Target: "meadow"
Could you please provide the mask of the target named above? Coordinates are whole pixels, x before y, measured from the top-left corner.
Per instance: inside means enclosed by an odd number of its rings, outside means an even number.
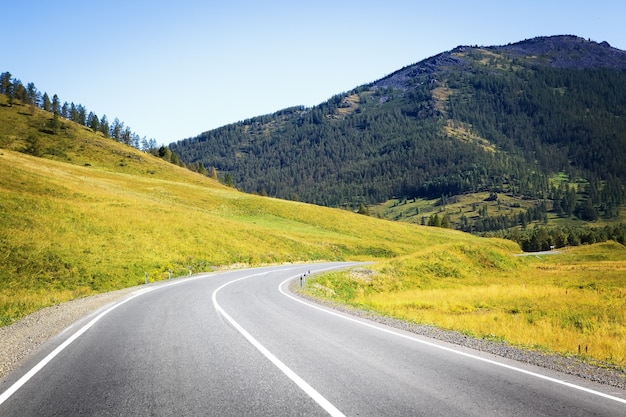
[[[458,242],[427,246],[412,254],[380,262],[365,270],[334,273],[309,280],[307,290],[310,294],[419,324],[428,324],[463,333],[469,336],[507,342],[519,347],[576,356],[593,362],[626,368],[626,246],[611,242],[573,248],[558,254],[517,257],[511,255],[511,247]]]

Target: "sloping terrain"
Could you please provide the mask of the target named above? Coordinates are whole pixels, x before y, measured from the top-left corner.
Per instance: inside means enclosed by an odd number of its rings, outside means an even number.
[[[190,266],[195,273],[233,264],[250,265],[317,260],[382,259],[412,252],[416,245],[435,244],[453,239],[477,239],[460,233],[434,230],[384,221],[343,211],[245,194],[224,186],[207,177],[184,169],[64,120],[58,134],[41,132],[53,115],[38,110],[31,114],[24,105],[0,105],[0,144],[0,245],[0,323],[7,324],[18,317],[47,305],[90,294],[143,283],[147,272],[151,281],[168,278],[168,269],[175,276],[188,274]],[[507,250],[518,250],[512,244]]]
[[[235,186],[245,191],[330,206],[359,207],[384,202],[393,198],[435,198],[485,192],[505,193],[513,197],[560,204],[567,187],[582,186],[575,199],[581,214],[587,207],[595,215],[607,218],[619,218],[619,207],[625,203],[626,150],[626,52],[574,36],[556,36],[532,39],[505,46],[485,47],[460,47],[406,67],[378,81],[338,95],[313,108],[294,107],[226,126],[171,144],[170,148],[186,162],[199,162],[232,177]],[[565,179],[562,186],[551,180],[558,176]]]

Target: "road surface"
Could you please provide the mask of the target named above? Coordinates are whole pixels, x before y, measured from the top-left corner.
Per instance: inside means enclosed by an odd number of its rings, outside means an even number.
[[[202,275],[155,284],[87,317],[51,341],[22,368],[0,383],[0,416],[411,416],[626,416],[626,397],[623,391],[396,330],[307,303],[286,291],[288,281],[306,273],[350,266],[342,263],[263,268]]]

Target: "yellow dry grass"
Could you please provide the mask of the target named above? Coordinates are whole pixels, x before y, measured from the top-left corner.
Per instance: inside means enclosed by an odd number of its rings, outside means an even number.
[[[435,245],[414,254],[388,261],[377,263],[369,274],[356,275],[347,273],[336,274],[313,281],[310,291],[320,296],[330,297],[352,305],[416,323],[429,324],[483,338],[504,340],[515,345],[582,357],[626,367],[626,247],[612,242],[573,249],[559,255],[517,258],[488,244],[472,247],[462,244]]]
[[[479,136],[473,133],[467,124],[453,120],[448,120],[444,130],[447,136],[455,138],[464,142],[477,144],[484,150],[488,152],[495,153],[495,145],[491,143],[486,139]]]
[[[42,307],[90,294],[140,284],[147,272],[151,281],[167,278],[170,269],[174,276],[187,274],[190,265],[196,272],[233,264],[255,265],[318,260],[379,259],[409,253],[417,242],[450,240],[450,235],[446,232],[388,222],[344,211],[244,194],[209,179],[81,129],[84,138],[42,138],[43,146],[59,148],[61,140],[72,142],[63,147],[61,161],[35,157],[0,148],[0,324],[5,324]]]
[[[342,119],[346,118],[350,114],[354,113],[359,106],[360,102],[360,98],[358,94],[354,94],[347,96],[342,100],[341,105],[337,108],[333,118],[338,119]]]

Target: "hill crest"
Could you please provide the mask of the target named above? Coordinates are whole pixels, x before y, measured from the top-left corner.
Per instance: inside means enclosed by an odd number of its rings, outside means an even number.
[[[612,47],[607,41],[597,42],[572,35],[561,35],[559,36],[539,37],[503,46],[489,48],[492,49],[505,51],[513,56],[525,57],[529,56],[534,57],[538,60],[545,60],[552,66],[556,68],[573,68],[577,69],[600,68],[626,69],[626,51]]]
[[[408,89],[420,82],[437,81],[429,78],[444,68],[465,67],[469,70],[471,62],[464,58],[464,54],[470,51],[482,50],[505,55],[510,59],[522,59],[538,65],[549,65],[555,68],[571,68],[578,69],[601,68],[626,69],[626,52],[610,46],[608,42],[604,41],[599,43],[572,35],[555,35],[538,37],[504,45],[483,47],[462,45],[450,50],[405,67],[371,84],[373,87]]]

